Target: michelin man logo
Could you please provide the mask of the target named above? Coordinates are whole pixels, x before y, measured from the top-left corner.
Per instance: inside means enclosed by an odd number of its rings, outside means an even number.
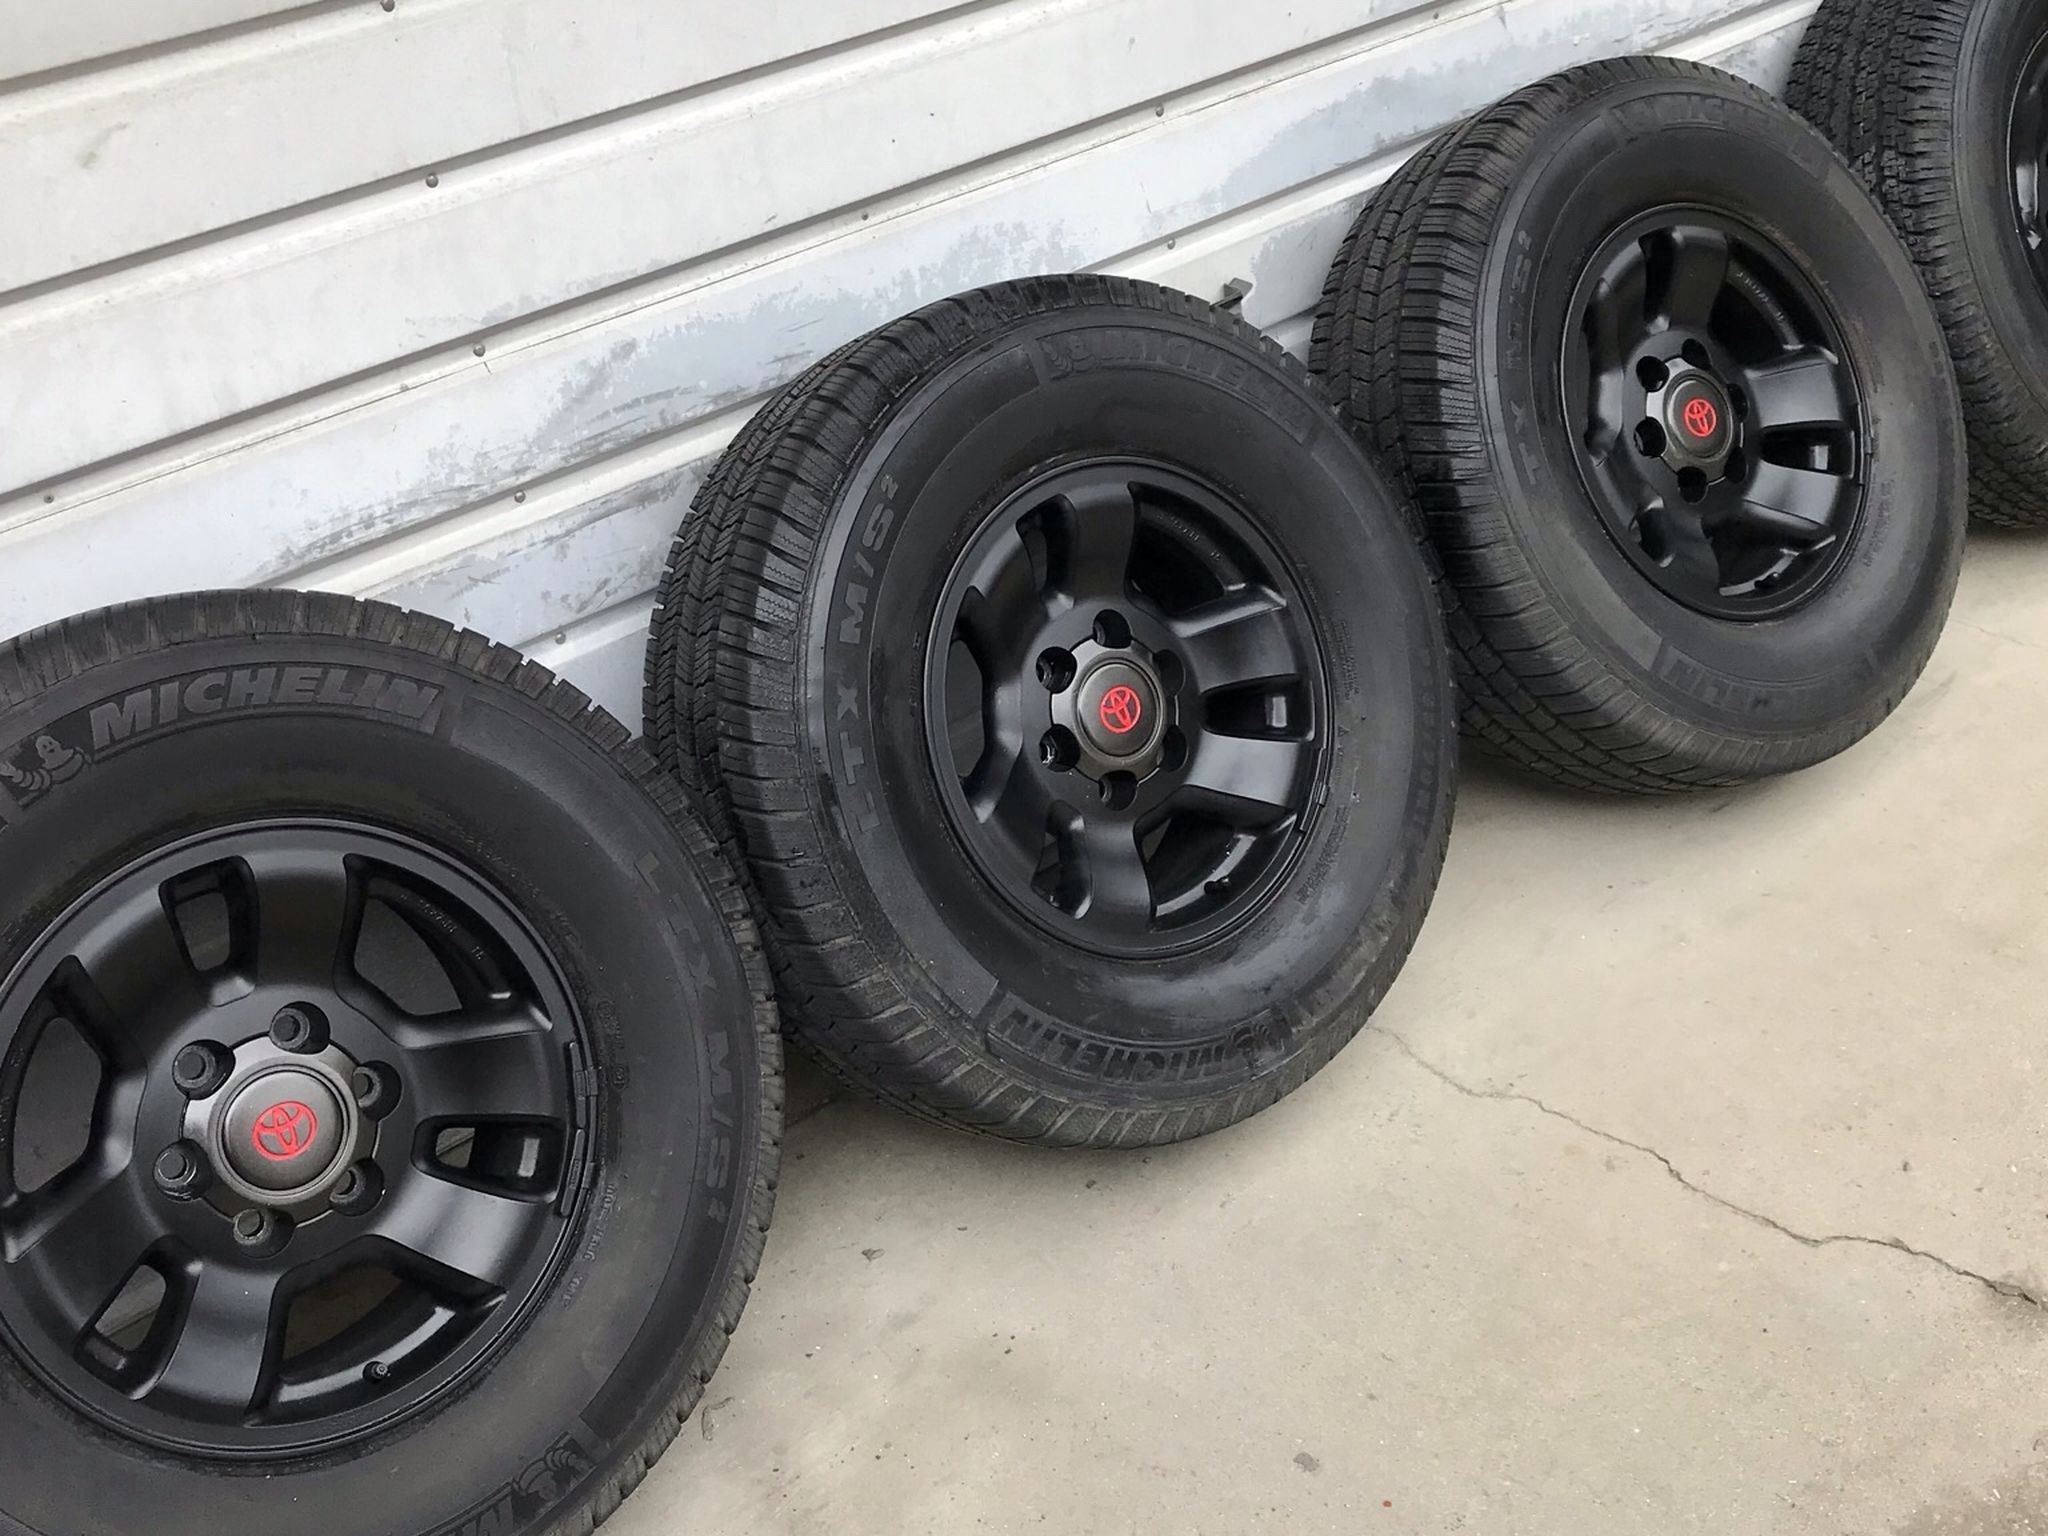
[[[25,803],[78,776],[90,764],[90,758],[79,750],[65,745],[48,733],[37,735],[27,751],[17,754],[13,763],[0,758],[0,783],[13,791],[17,799]]]

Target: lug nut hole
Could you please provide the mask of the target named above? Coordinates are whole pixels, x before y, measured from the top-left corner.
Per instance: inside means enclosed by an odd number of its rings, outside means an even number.
[[[1076,673],[1076,665],[1070,653],[1058,648],[1048,648],[1039,655],[1036,665],[1036,673],[1039,683],[1048,691],[1054,693],[1063,692],[1071,683]]]
[[[1709,369],[1712,365],[1710,356],[1703,344],[1696,340],[1686,340],[1681,349],[1681,354],[1686,362],[1699,369]]]
[[[1638,452],[1646,457],[1660,457],[1665,451],[1667,444],[1666,434],[1662,426],[1654,420],[1646,418],[1638,424],[1633,433],[1633,439]]]
[[[1681,496],[1688,504],[1697,504],[1705,498],[1710,484],[1703,470],[1689,466],[1679,471],[1677,479]]]
[[[1189,755],[1186,737],[1178,726],[1170,726],[1162,735],[1160,750],[1160,766],[1169,772],[1178,770],[1185,766]]]
[[[1120,811],[1128,808],[1135,801],[1138,781],[1132,773],[1116,771],[1106,775],[1099,784],[1099,796],[1102,802],[1111,809]]]
[[[1177,694],[1186,684],[1186,669],[1179,657],[1173,652],[1163,651],[1156,654],[1154,661],[1157,674],[1163,691],[1169,694]]]
[[[300,1002],[281,1008],[273,1018],[270,1032],[272,1040],[279,1048],[299,1054],[315,1054],[324,1049],[329,1040],[328,1022],[323,1012],[314,1004]]]
[[[1649,391],[1661,390],[1669,382],[1669,371],[1665,363],[1653,357],[1646,357],[1639,360],[1636,366],[1636,375],[1643,388]]]
[[[187,1045],[177,1053],[172,1066],[173,1084],[186,1096],[194,1099],[207,1097],[216,1092],[226,1080],[232,1069],[231,1059],[224,1047],[208,1040]]]
[[[1131,633],[1127,623],[1121,615],[1112,610],[1104,610],[1096,616],[1093,626],[1093,637],[1098,645],[1108,649],[1123,649],[1130,645]]]
[[[1079,760],[1079,746],[1071,731],[1062,726],[1053,726],[1042,735],[1039,745],[1040,760],[1043,766],[1056,771],[1071,770]]]

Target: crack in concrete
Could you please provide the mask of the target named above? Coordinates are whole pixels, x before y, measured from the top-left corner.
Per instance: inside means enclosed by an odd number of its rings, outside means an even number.
[[[1746,1207],[1692,1181],[1666,1155],[1650,1147],[1592,1125],[1529,1094],[1511,1090],[1471,1087],[1423,1056],[1402,1035],[1381,1025],[1376,1029],[1420,1067],[1457,1093],[1472,1099],[1522,1103],[1598,1139],[1653,1159],[1674,1182],[1698,1197],[1811,1249],[1847,1244],[1889,1249],[1937,1266],[1955,1276],[1979,1284],[2000,1297],[2048,1311],[2048,1297],[2016,1281],[1996,1279],[1894,1237],[1875,1237],[1857,1234],[1808,1235],[1762,1212]]]

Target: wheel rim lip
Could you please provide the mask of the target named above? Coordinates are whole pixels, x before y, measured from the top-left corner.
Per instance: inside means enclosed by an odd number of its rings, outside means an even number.
[[[1273,905],[1302,858],[1315,812],[1328,790],[1331,707],[1325,642],[1304,585],[1272,539],[1228,491],[1188,467],[1137,453],[1101,453],[1076,456],[1038,470],[981,516],[944,579],[923,659],[922,722],[926,758],[952,839],[981,883],[1035,928],[1079,952],[1100,958],[1162,960],[1197,952],[1244,929]],[[949,653],[976,558],[1001,524],[1056,496],[1055,485],[1091,472],[1098,477],[1116,473],[1196,502],[1206,514],[1220,514],[1224,526],[1254,555],[1285,597],[1308,668],[1305,681],[1311,725],[1306,737],[1314,763],[1298,785],[1298,806],[1282,847],[1265,858],[1251,887],[1235,893],[1223,908],[1209,917],[1140,941],[1111,938],[1017,883],[981,846],[984,831],[967,802],[946,726],[946,682]],[[1082,668],[1064,691],[1073,692],[1096,668]],[[1175,727],[1171,721],[1160,724],[1159,738]],[[1195,743],[1189,739],[1185,748],[1191,761]]]
[[[126,1395],[37,1331],[0,1255],[0,1345],[57,1400],[124,1440],[199,1461],[262,1462],[322,1453],[363,1442],[444,1405],[473,1385],[553,1291],[587,1204],[579,1188],[556,1200],[533,1203],[547,1239],[521,1261],[518,1278],[458,1340],[414,1378],[356,1409],[260,1424],[225,1425],[151,1407]],[[588,1050],[588,1033],[576,1000],[550,950],[507,894],[469,862],[394,829],[342,816],[253,817],[192,832],[134,857],[70,902],[42,931],[0,985],[0,1063],[11,1055],[33,1003],[76,943],[51,953],[84,913],[113,897],[131,897],[136,887],[158,890],[179,874],[232,856],[210,850],[273,834],[345,840],[378,862],[417,876],[435,874],[435,893],[491,924],[493,935],[510,941],[563,1040]],[[114,1141],[145,1171],[157,1149],[136,1142],[136,1114],[113,1128]],[[163,1051],[163,1084],[133,1090],[138,1101],[147,1093],[177,1094],[166,1069],[176,1046]],[[236,1096],[263,1074],[230,1077],[214,1096]],[[238,1271],[264,1260],[215,1254],[205,1261]],[[138,1264],[175,1239],[161,1238],[137,1255]],[[92,1159],[96,1141],[57,1177]],[[323,1278],[354,1268],[354,1264],[322,1265]],[[116,1078],[110,1065],[102,1061],[103,1088]],[[288,1384],[280,1374],[269,1382],[273,1389]],[[285,1291],[280,1306],[301,1293]],[[399,1358],[373,1350],[373,1359]]]
[[[2007,118],[2006,157],[2009,226],[2034,277],[2041,298],[2048,303],[2048,32],[2044,32],[2034,43],[2018,74]]]
[[[1821,597],[1842,573],[1863,526],[1869,497],[1870,437],[1867,391],[1846,344],[1842,320],[1817,283],[1776,240],[1743,216],[1701,203],[1676,203],[1653,208],[1625,219],[1601,240],[1573,283],[1561,344],[1557,386],[1575,466],[1598,523],[1631,568],[1662,596],[1699,615],[1722,622],[1752,623],[1785,617]],[[1842,374],[1854,416],[1853,466],[1839,478],[1855,488],[1853,498],[1830,542],[1787,565],[1800,573],[1762,597],[1749,593],[1707,595],[1699,586],[1673,578],[1626,530],[1636,511],[1588,445],[1594,420],[1590,399],[1593,372],[1588,370],[1586,390],[1573,389],[1574,357],[1586,348],[1585,322],[1604,274],[1628,246],[1658,232],[1688,229],[1715,233],[1731,241],[1731,265],[1761,263],[1772,280],[1792,289],[1821,334],[1801,338],[1832,353]],[[1733,404],[1733,392],[1720,358],[1733,355],[1722,341],[1715,340],[1712,376],[1722,398]],[[1746,451],[1740,431],[1732,434],[1723,459],[1743,450],[1761,464],[1762,427]],[[1625,422],[1616,454],[1630,452]]]

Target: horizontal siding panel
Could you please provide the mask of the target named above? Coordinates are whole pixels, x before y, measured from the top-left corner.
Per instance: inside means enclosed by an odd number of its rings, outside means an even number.
[[[1730,13],[1725,3],[1517,0],[1383,36],[1372,48],[1250,84],[1233,80],[1175,102],[1166,115],[976,185],[910,193],[863,224],[856,214],[750,245],[692,269],[506,332],[483,360],[455,352],[170,451],[149,478],[108,490],[92,478],[0,505],[0,629],[11,630],[95,603],[196,584],[270,582],[387,595],[520,642],[635,721],[641,628],[666,544],[703,471],[761,394],[843,339],[931,297],[1024,271],[1095,266],[1145,275],[1215,297],[1230,277],[1253,279],[1246,315],[1298,346],[1325,267],[1359,202],[1420,135],[1523,80],[1569,62],[1646,46],[1729,62],[1775,86],[1811,0]]]
[[[36,482],[645,275],[1136,106],[1140,117],[1103,135],[1141,131],[1156,95],[1233,68],[1249,46],[1238,0],[1013,0],[950,25],[865,45],[629,119],[405,185],[0,308],[0,418],[17,428],[0,459],[0,489]],[[1286,50],[1412,10],[1412,0],[1301,0],[1256,30],[1259,50]],[[1711,0],[1647,0],[1645,14],[1709,11]]]
[[[372,0],[341,10],[0,98],[0,202],[45,210],[44,217],[0,222],[0,293],[474,154],[927,16],[944,0],[750,0],[746,5],[605,0],[407,0],[388,13]]]
[[[0,81],[58,69],[223,28],[249,23],[304,7],[304,0],[79,0],[0,0]]]

